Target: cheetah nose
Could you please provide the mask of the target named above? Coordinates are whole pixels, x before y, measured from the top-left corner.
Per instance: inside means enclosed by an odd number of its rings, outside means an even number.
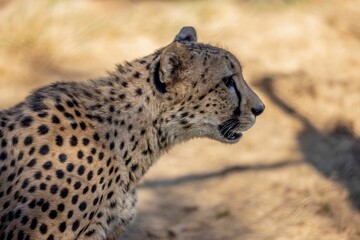
[[[260,103],[257,107],[251,108],[251,112],[256,116],[257,116],[263,113],[265,109],[265,105],[261,103],[261,105]]]

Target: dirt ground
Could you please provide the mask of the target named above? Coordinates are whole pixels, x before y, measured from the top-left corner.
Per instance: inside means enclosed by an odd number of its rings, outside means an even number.
[[[196,139],[176,147],[163,157],[149,171],[138,188],[139,203],[137,220],[124,239],[133,240],[151,239],[228,240],[360,240],[360,120],[360,2],[356,0],[302,1],[291,0],[255,1],[210,1],[50,1],[0,1],[0,108],[8,107],[23,99],[32,89],[57,80],[96,78],[118,63],[145,55],[170,42],[182,26],[191,25],[197,28],[199,41],[224,47],[237,55],[244,67],[244,77],[266,104],[266,111],[237,145],[226,145],[204,139]]]

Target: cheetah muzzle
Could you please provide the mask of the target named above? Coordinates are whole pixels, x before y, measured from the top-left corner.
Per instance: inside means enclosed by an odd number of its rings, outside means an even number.
[[[264,105],[258,97],[248,86],[243,79],[241,65],[234,55],[224,49],[197,42],[196,30],[191,27],[184,27],[175,38],[173,42],[149,55],[118,66],[114,71],[99,79],[80,82],[58,82],[36,90],[22,102],[11,108],[0,111],[0,239],[114,239],[118,239],[134,219],[136,200],[135,186],[141,178],[162,154],[178,143],[198,137],[206,137],[226,143],[236,143],[241,138],[242,133],[254,125],[257,116],[264,112]]]

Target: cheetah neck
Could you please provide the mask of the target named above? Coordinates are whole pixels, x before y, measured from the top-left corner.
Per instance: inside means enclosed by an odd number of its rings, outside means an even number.
[[[87,115],[92,121],[94,126],[100,134],[105,148],[109,149],[114,156],[124,167],[128,173],[129,179],[129,187],[134,186],[142,176],[146,173],[149,168],[160,156],[164,152],[170,148],[175,139],[170,135],[166,135],[162,129],[161,104],[157,99],[158,92],[152,81],[154,71],[156,67],[154,61],[159,55],[155,54],[118,67],[117,71],[110,73],[108,77],[103,79],[90,82],[92,91],[83,102],[86,107]]]

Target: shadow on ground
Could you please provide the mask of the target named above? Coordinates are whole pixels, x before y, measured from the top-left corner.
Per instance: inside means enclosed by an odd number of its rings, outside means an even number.
[[[262,171],[271,170],[284,167],[290,166],[297,165],[302,163],[302,161],[296,160],[287,160],[271,164],[242,165],[238,165],[227,167],[222,170],[204,173],[194,174],[184,176],[176,178],[161,179],[145,181],[144,183],[138,186],[138,189],[143,188],[164,187],[175,186],[192,182],[207,180],[212,178],[221,177],[227,176],[227,175],[240,173],[246,171]]]
[[[330,180],[336,181],[340,183],[348,189],[351,202],[356,209],[360,212],[360,138],[352,131],[352,127],[350,123],[344,123],[339,120],[335,120],[336,124],[330,131],[321,131],[304,115],[299,112],[280,97],[281,94],[276,91],[274,84],[277,79],[277,76],[265,76],[256,83],[268,96],[271,100],[287,114],[299,121],[303,125],[303,129],[297,136],[299,147],[303,154],[305,161],[311,165],[324,176]],[[279,76],[280,79],[285,76]]]

